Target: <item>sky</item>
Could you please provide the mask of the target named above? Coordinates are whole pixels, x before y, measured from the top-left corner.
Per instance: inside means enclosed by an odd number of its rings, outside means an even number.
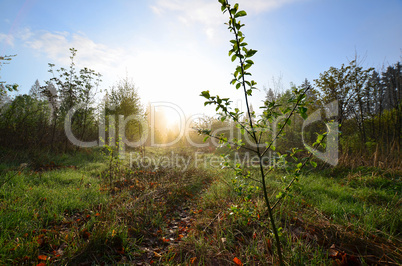
[[[212,115],[213,107],[203,107],[204,99],[198,95],[204,90],[233,100],[235,106],[244,107],[242,93],[229,84],[236,65],[228,57],[231,35],[224,24],[227,20],[227,14],[222,14],[218,0],[95,0],[78,1],[24,0],[0,0],[0,55],[18,55],[7,65],[3,65],[0,74],[1,80],[19,84],[19,94],[27,93],[37,78],[42,85],[52,77],[48,70],[48,63],[54,63],[56,68],[69,66],[70,47],[77,49],[76,64],[78,69],[87,67],[103,74],[101,88],[105,91],[126,76],[135,83],[144,106],[150,103],[157,105],[164,101],[172,108],[181,109],[187,116],[204,113]],[[249,14],[241,20],[245,25],[242,29],[250,48],[259,50],[253,58],[255,64],[250,70],[259,90],[254,93],[251,102],[256,110],[265,98],[264,87],[278,90],[289,89],[291,82],[299,86],[306,78],[311,82],[332,66],[338,67],[359,56],[364,67],[374,67],[378,69],[401,60],[402,52],[402,0],[238,0],[241,9]],[[179,115],[172,113],[169,117],[173,120]]]

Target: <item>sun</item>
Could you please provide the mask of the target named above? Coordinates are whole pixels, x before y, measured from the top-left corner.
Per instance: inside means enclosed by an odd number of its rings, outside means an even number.
[[[162,106],[158,106],[156,109],[156,122],[159,126],[160,127],[168,129],[176,129],[185,124],[185,116],[182,110],[175,107],[177,106],[174,105],[166,105]]]
[[[183,119],[177,111],[177,110],[170,108],[165,108],[164,113],[165,111],[166,124],[169,129],[175,128],[178,127],[181,122],[182,118]]]

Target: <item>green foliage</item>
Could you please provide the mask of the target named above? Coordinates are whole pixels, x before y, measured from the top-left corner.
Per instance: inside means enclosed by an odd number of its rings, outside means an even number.
[[[54,76],[47,82],[45,86],[41,86],[38,80],[36,80],[30,91],[29,95],[18,95],[13,99],[7,98],[2,84],[0,111],[0,146],[14,149],[25,150],[49,149],[54,152],[62,150],[66,151],[79,148],[70,145],[65,132],[65,122],[70,121],[72,134],[79,140],[86,141],[92,140],[98,137],[98,116],[94,105],[101,75],[88,68],[76,69],[74,59],[78,50],[71,48],[70,65],[68,69],[62,67],[58,70],[54,70],[54,64],[49,64],[50,67],[49,72]],[[10,60],[10,57],[1,57],[1,60]]]
[[[364,110],[363,107],[365,99],[365,93],[364,89],[370,86],[369,79],[375,69],[371,68],[367,69],[366,70],[359,66],[355,60],[352,60],[346,68],[343,64],[340,69],[332,67],[320,75],[320,78],[315,80],[316,86],[322,91],[323,95],[322,100],[324,104],[326,104],[337,99],[338,103],[338,122],[341,124],[352,115],[354,115],[358,122],[357,126],[361,132],[363,138],[365,133],[364,129],[360,126],[363,121],[363,114]]]
[[[145,119],[145,114],[138,94],[138,90],[133,82],[126,77],[126,78],[119,81],[116,85],[111,88],[110,92],[107,92],[104,100],[106,109],[105,114],[107,115],[106,120],[107,120],[109,115],[113,115],[116,119],[115,124],[115,132],[118,132],[119,126],[119,121],[118,116],[122,115],[125,119],[130,116],[136,115],[138,118]],[[125,132],[124,136],[130,141],[139,140],[145,129],[141,127],[139,119],[129,120],[125,127]],[[109,121],[105,121],[107,125]]]
[[[101,81],[101,75],[93,70],[85,67],[77,72],[74,60],[77,50],[73,48],[70,48],[71,55],[70,58],[71,62],[68,70],[62,67],[56,71],[58,75],[57,77],[53,69],[54,64],[49,64],[49,72],[54,75],[50,80],[46,82],[47,86],[43,87],[43,92],[48,98],[49,102],[59,102],[55,104],[53,110],[55,118],[53,122],[55,128],[59,120],[62,125],[65,119],[70,119],[73,131],[78,135],[80,140],[84,140],[86,136],[85,136],[94,119],[94,107],[90,106],[94,103],[94,96],[96,95],[99,84]],[[75,111],[72,117],[69,117],[68,112],[72,111],[72,108],[79,105],[82,107]],[[58,91],[51,91],[49,87],[55,86]],[[67,149],[67,140],[65,137],[65,149]]]
[[[103,173],[103,177],[109,180],[109,184],[111,185],[114,179],[115,179],[120,176],[122,169],[122,163],[119,157],[119,155],[121,151],[121,145],[119,145],[122,141],[121,137],[116,143],[112,143],[112,145],[104,145],[104,154],[107,158],[108,162],[108,167],[105,173]]]
[[[40,145],[43,144],[46,132],[49,127],[50,110],[47,102],[43,100],[39,100],[28,95],[18,95],[9,103],[4,106],[3,107],[0,114],[1,119],[0,122],[0,145],[3,147],[11,147],[15,149],[32,148],[40,148]]]
[[[379,74],[372,68],[363,69],[354,59],[347,67],[343,65],[339,68],[333,67],[322,73],[319,78],[315,80],[316,86],[321,90],[320,101],[325,104],[337,100],[339,113],[336,119],[343,126],[339,129],[343,132],[340,139],[342,156],[346,159],[340,162],[350,165],[354,165],[363,163],[378,166],[380,161],[386,161],[389,166],[400,163],[401,157],[397,154],[393,154],[393,160],[389,159],[389,153],[394,153],[395,145],[401,146],[402,125],[401,91],[402,87],[402,66],[399,62],[393,66],[389,66],[383,73]],[[362,160],[351,160],[347,157],[361,156]],[[374,161],[369,157],[374,156]]]

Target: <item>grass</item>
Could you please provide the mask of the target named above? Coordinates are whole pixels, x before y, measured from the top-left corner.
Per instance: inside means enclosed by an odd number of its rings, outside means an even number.
[[[374,169],[364,173],[357,171],[344,171],[344,175],[330,176],[340,169],[318,171],[302,176],[300,182],[296,183],[291,194],[277,209],[277,221],[283,228],[281,237],[287,265],[329,265],[333,263],[341,265],[353,265],[398,264],[402,262],[401,241],[402,216],[401,209],[401,186],[400,173],[389,173]],[[273,237],[270,230],[261,192],[252,195],[251,199],[247,200],[236,195],[230,172],[223,172],[220,176],[201,197],[198,205],[207,211],[197,215],[195,225],[196,230],[180,247],[175,249],[177,263],[184,261],[210,265],[235,263],[233,259],[238,258],[244,265],[258,265],[275,264],[276,258]],[[282,174],[269,176],[268,181],[270,195],[276,195],[283,185],[281,181]]]
[[[90,220],[91,213],[90,209],[94,206],[107,203],[108,196],[99,192],[102,181],[95,176],[95,166],[99,163],[90,161],[88,157],[86,159],[87,165],[81,169],[68,164],[61,164],[51,161],[42,165],[40,170],[35,163],[34,169],[26,169],[22,171],[7,171],[2,178],[11,179],[0,188],[0,226],[1,230],[0,247],[0,263],[18,262],[22,257],[25,262],[42,254],[42,249],[45,253],[51,251],[51,245],[59,245],[61,240],[56,237],[61,235],[54,231],[63,224],[69,222],[78,224],[78,221],[71,221],[77,212],[86,213],[86,219]],[[78,155],[75,162],[66,160],[67,163],[75,163],[80,166],[78,162],[82,162]],[[64,158],[57,158],[61,163]],[[74,157],[68,157],[71,161]],[[77,216],[77,220],[82,218]]]
[[[369,175],[357,174],[352,173],[343,178],[330,178],[317,174],[311,174],[302,178],[296,189],[298,196],[295,200],[300,201],[304,200],[308,203],[318,208],[324,214],[335,222],[344,225],[353,225],[368,233],[375,232],[384,236],[401,236],[402,218],[401,198],[399,194],[402,190],[402,180],[385,178],[384,175],[373,172]]]
[[[129,166],[129,155],[126,161],[110,167],[107,156],[98,150],[53,156],[49,154],[39,154],[30,161],[28,157],[3,161],[0,167],[2,173],[1,180],[9,180],[0,187],[0,264],[101,264],[136,263],[172,265],[260,265],[275,264],[277,256],[261,191],[255,188],[249,194],[246,186],[240,191],[233,180],[231,171],[203,166],[208,164],[199,164],[197,168],[194,161],[185,169],[171,165],[165,168],[153,164]],[[281,238],[286,264],[291,265],[348,265],[402,264],[401,241],[401,173],[370,168],[350,169],[336,168],[306,173],[293,188],[291,195],[278,205],[275,213],[278,225],[282,227]],[[171,156],[171,152],[186,158],[195,159],[189,149],[161,150],[148,149],[146,154],[155,158]],[[266,178],[273,199],[283,185],[281,173]],[[206,161],[215,159],[211,154],[204,154],[199,157]],[[23,170],[18,165],[27,161],[30,165]],[[113,179],[108,179],[112,170]]]

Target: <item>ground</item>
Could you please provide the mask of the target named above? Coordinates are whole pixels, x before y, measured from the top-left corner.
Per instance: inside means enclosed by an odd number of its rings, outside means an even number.
[[[108,157],[107,150],[85,150],[73,154],[57,155],[39,155],[32,159],[22,157],[16,160],[15,156],[5,157],[1,165],[0,194],[0,265],[48,265],[55,264],[88,265],[123,264],[150,265],[262,265],[277,264],[277,254],[261,190],[255,189],[248,193],[239,191],[230,170],[202,166],[196,167],[191,166],[184,171],[180,168],[170,167],[157,169],[152,165],[140,167]],[[402,221],[401,172],[364,167],[355,169],[321,167],[317,170],[311,169],[302,176],[290,193],[275,209],[276,222],[281,228],[281,241],[286,265],[398,265],[402,263],[401,236]],[[283,177],[287,173],[279,172],[266,178],[272,201],[284,185]],[[147,150],[147,155],[158,156],[170,154],[171,150]],[[192,157],[189,149],[177,149],[173,151],[187,158]],[[202,158],[208,160],[212,155],[206,152]]]

